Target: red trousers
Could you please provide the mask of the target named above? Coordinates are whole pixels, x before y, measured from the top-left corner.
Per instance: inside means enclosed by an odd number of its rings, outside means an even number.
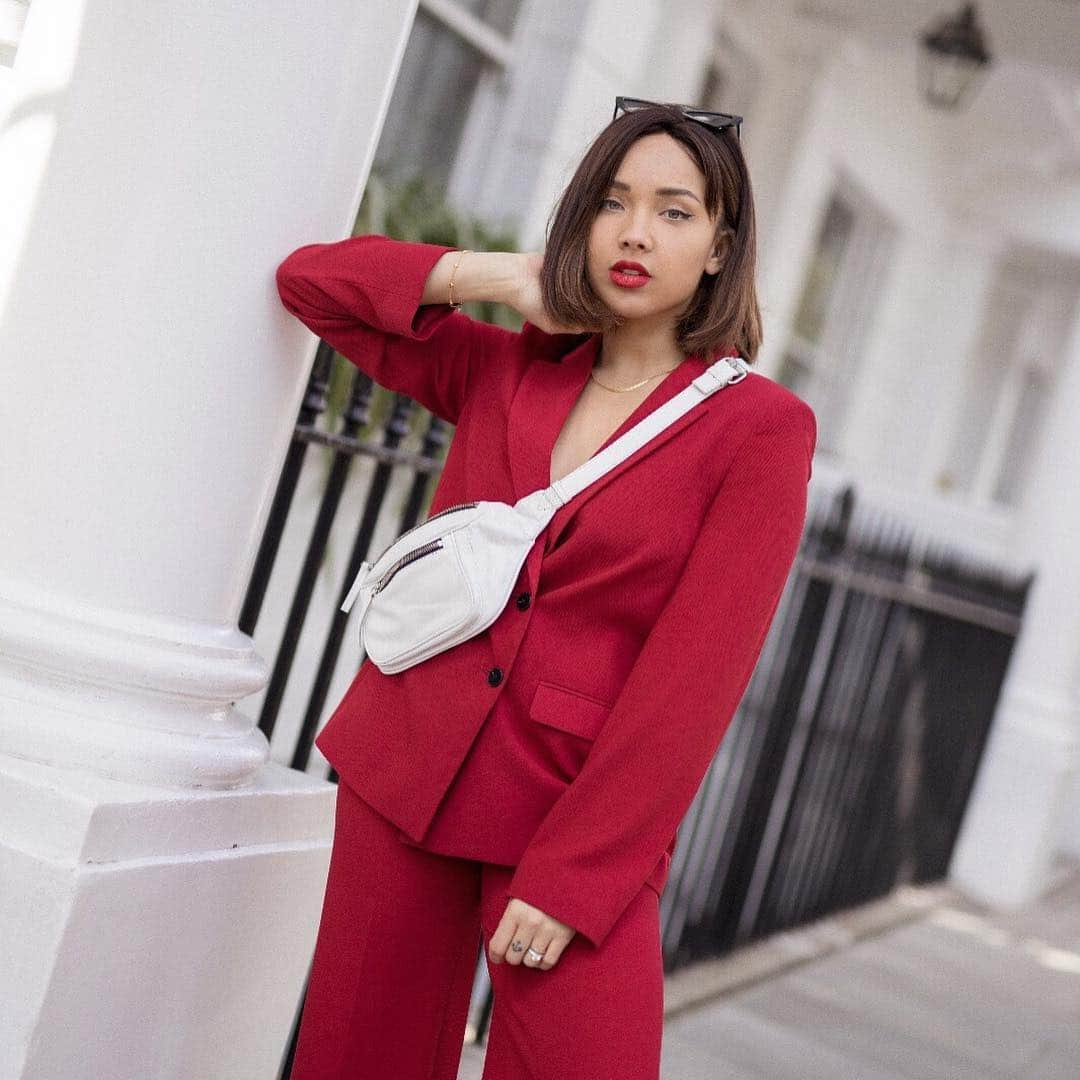
[[[486,947],[505,910],[513,868],[433,853],[403,842],[393,824],[377,813],[344,783],[339,781],[334,839],[322,914],[291,1080],[457,1080],[478,949]],[[658,893],[645,884],[598,949],[576,934],[550,971],[487,960],[493,988],[493,1006],[486,1044],[483,1080],[658,1080],[663,1015],[663,980]]]

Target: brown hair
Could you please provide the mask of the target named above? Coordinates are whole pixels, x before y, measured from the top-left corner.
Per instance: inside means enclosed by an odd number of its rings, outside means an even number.
[[[611,329],[623,322],[599,297],[589,282],[586,267],[588,240],[591,226],[625,153],[636,140],[653,132],[665,131],[684,146],[705,176],[705,207],[717,220],[716,244],[729,246],[723,262],[716,275],[703,274],[698,289],[676,327],[677,343],[686,356],[698,354],[706,360],[735,350],[748,364],[754,361],[762,340],[762,326],[754,282],[756,263],[756,224],[750,179],[738,139],[731,128],[719,133],[685,117],[678,109],[659,104],[634,109],[612,120],[593,141],[549,217],[540,285],[544,305],[555,319],[564,324]]]

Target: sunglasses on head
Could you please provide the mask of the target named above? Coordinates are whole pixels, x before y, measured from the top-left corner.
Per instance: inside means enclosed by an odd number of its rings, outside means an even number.
[[[737,138],[741,140],[740,130],[743,117],[738,115],[706,111],[694,107],[671,103],[662,103],[618,95],[615,100],[615,106],[612,118],[613,120],[623,113],[630,112],[645,107],[660,104],[676,109],[684,116],[718,133],[727,128],[734,128]]]

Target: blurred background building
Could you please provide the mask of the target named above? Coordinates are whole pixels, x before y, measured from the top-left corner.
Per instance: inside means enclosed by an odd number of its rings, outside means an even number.
[[[620,93],[738,113],[756,197],[764,344],[757,366],[810,401],[820,422],[813,492],[820,514],[757,683],[697,806],[666,915],[674,948],[696,926],[697,951],[890,887],[899,870],[789,906],[766,902],[784,867],[821,865],[816,839],[887,785],[873,828],[829,850],[837,881],[850,874],[853,848],[900,826],[901,805],[924,835],[946,820],[929,865],[977,898],[1008,907],[1044,892],[1062,855],[1080,856],[1080,553],[1080,304],[1080,4],[1073,0],[985,0],[977,5],[873,0],[394,0],[374,6],[331,0],[254,10],[235,0],[204,9],[165,3],[137,14],[90,0],[0,0],[0,345],[5,445],[0,497],[9,526],[0,531],[0,905],[0,1075],[61,1076],[72,1060],[96,1076],[264,1076],[283,1051],[314,935],[333,813],[326,763],[310,743],[361,660],[355,631],[334,610],[356,562],[422,514],[450,431],[365,382],[314,342],[276,304],[272,268],[293,247],[362,230],[540,251],[553,203]],[[905,634],[935,618],[949,630],[906,671]],[[720,882],[721,835],[733,821],[756,824],[751,857],[727,851]],[[786,776],[763,802],[733,794],[752,759],[756,776]],[[732,880],[739,880],[743,928],[715,931]],[[783,795],[783,821],[804,861],[786,861],[769,825]],[[852,765],[865,741],[898,746],[860,772]],[[775,747],[752,747],[750,716],[768,716]],[[824,761],[815,797],[800,801],[797,778]],[[835,562],[837,512],[858,543]],[[936,803],[934,769],[966,778]],[[925,717],[918,754],[909,745],[913,711]],[[403,458],[387,454],[384,436],[401,428]],[[693,885],[708,878],[711,910]],[[833,619],[830,603],[859,594]],[[942,586],[945,562],[962,585]],[[192,936],[168,938],[180,918]]]
[[[819,418],[818,470],[823,480],[851,479],[863,496],[932,535],[1002,564],[1039,570],[996,728],[1016,775],[997,779],[1023,800],[984,823],[1001,855],[1012,837],[1028,854],[1031,869],[981,887],[1004,898],[1034,888],[1045,851],[1059,845],[1080,852],[1080,782],[1075,774],[1078,728],[1074,686],[1080,654],[1080,565],[1069,540],[1080,507],[1070,462],[1080,464],[1074,392],[1080,383],[1080,6],[1070,0],[982,3],[974,11],[928,1],[900,6],[844,0],[684,0],[649,3],[436,0],[420,3],[376,154],[376,172],[432,178],[453,205],[516,232],[522,249],[540,250],[553,201],[620,92],[739,113],[758,211],[761,298],[766,331],[759,367],[810,401]],[[965,17],[988,62],[971,64],[970,85],[929,51],[923,37],[951,18],[962,37]],[[963,859],[957,871],[978,888],[978,871]],[[1035,816],[1026,829],[1017,819],[1022,807]],[[1056,793],[1039,808],[1034,790]]]
[[[998,717],[983,784],[1004,813],[975,809],[970,825],[1000,859],[1001,877],[991,882],[963,852],[955,870],[971,887],[1004,900],[1035,890],[1053,849],[1080,850],[1075,681],[1080,649],[1079,564],[1069,542],[1079,505],[1068,462],[1075,462],[1080,267],[1080,7],[1068,0],[981,4],[977,10],[923,3],[899,7],[842,0],[640,3],[436,0],[419,4],[376,151],[375,172],[394,181],[423,176],[455,208],[515,234],[520,248],[540,250],[553,201],[620,92],[739,113],[758,208],[761,298],[766,332],[759,367],[809,400],[819,417],[818,473],[821,483],[854,482],[862,500],[887,508],[919,532],[1001,565],[1038,571]],[[970,71],[933,53],[925,38],[951,20],[956,52],[971,51]]]

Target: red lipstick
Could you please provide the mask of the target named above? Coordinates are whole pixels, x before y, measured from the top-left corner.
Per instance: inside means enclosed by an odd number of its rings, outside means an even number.
[[[619,260],[609,268],[609,275],[614,284],[627,288],[638,288],[643,286],[650,280],[650,276],[645,267],[637,262],[625,260]]]

